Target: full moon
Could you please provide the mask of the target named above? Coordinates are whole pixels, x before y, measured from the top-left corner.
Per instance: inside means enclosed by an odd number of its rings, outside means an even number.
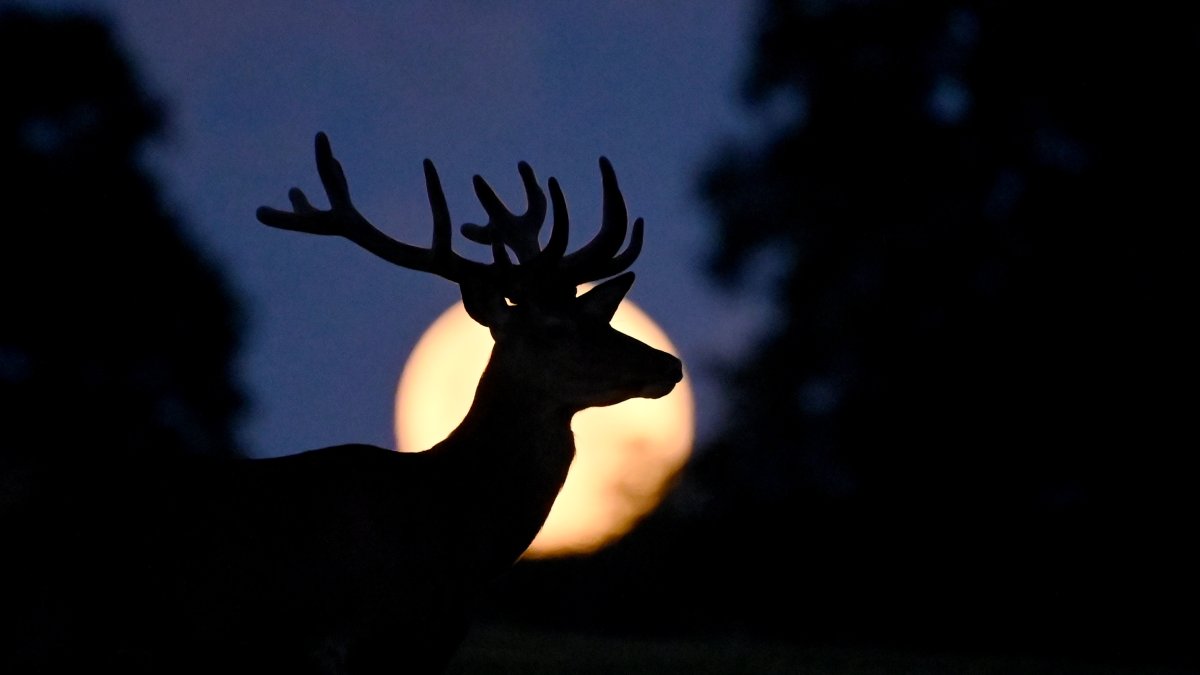
[[[632,399],[613,406],[584,410],[572,419],[577,452],[566,481],[541,531],[524,555],[528,557],[547,557],[587,553],[598,549],[629,531],[640,519],[656,507],[690,453],[694,434],[693,397],[687,375],[668,396],[658,399]],[[403,369],[396,396],[396,433],[399,450],[407,452],[424,451],[444,439],[464,419],[494,343],[487,329],[471,320],[460,302],[445,311],[421,337]],[[619,307],[611,323],[614,328],[663,351],[678,354],[663,331],[628,299]]]

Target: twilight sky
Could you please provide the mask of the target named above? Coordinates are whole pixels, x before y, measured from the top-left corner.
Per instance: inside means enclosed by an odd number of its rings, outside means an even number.
[[[288,187],[298,186],[324,208],[311,145],[315,131],[326,131],[348,176],[357,207],[380,228],[409,243],[427,245],[432,231],[420,161],[430,157],[439,170],[454,222],[487,222],[471,188],[471,175],[482,174],[514,211],[525,208],[516,163],[529,161],[543,184],[551,175],[559,178],[571,211],[573,249],[593,233],[600,218],[599,155],[612,159],[632,217],[646,219],[646,239],[630,298],[650,314],[675,342],[696,387],[700,442],[712,431],[721,407],[707,363],[736,354],[766,314],[764,302],[724,295],[712,287],[702,270],[713,222],[695,196],[696,174],[724,136],[751,132],[735,97],[757,2],[724,0],[564,2],[552,0],[498,3],[461,0],[433,2],[240,0],[38,0],[24,3],[36,8],[83,9],[110,18],[145,84],[167,104],[171,131],[149,159],[171,206],[226,276],[242,304],[246,334],[238,370],[251,403],[241,436],[251,454],[267,457],[349,441],[391,446],[394,390],[405,359],[425,327],[459,296],[456,287],[444,279],[391,266],[346,241],[273,230],[256,222],[253,211],[262,204],[285,208]],[[455,232],[457,251],[482,260],[486,254]]]

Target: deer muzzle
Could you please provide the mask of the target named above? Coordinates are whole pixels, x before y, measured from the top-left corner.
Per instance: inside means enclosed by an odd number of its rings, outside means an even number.
[[[682,363],[679,359],[665,352],[659,352],[660,358],[656,358],[652,366],[654,376],[650,377],[636,396],[642,398],[656,399],[664,396],[671,392],[677,383],[681,381],[683,376]]]

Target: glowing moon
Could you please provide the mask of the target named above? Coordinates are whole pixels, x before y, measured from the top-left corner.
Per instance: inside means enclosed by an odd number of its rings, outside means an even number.
[[[578,453],[546,523],[525,555],[535,558],[593,551],[627,532],[660,502],[666,488],[690,454],[694,432],[693,396],[686,376],[669,395],[659,399],[633,399],[614,406],[589,409],[577,414],[572,423]],[[487,329],[472,321],[459,302],[444,312],[422,336],[404,367],[396,397],[396,433],[400,451],[424,451],[446,437],[465,417],[493,344]],[[657,348],[677,354],[664,332],[628,299],[621,304],[611,323],[617,329]]]

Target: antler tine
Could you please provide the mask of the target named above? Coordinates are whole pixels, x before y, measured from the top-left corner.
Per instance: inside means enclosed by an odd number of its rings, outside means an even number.
[[[323,235],[338,235],[348,239],[381,258],[402,267],[436,274],[457,283],[469,278],[490,277],[497,273],[488,265],[460,257],[451,249],[451,222],[444,194],[433,163],[425,159],[424,168],[428,195],[434,222],[433,246],[427,249],[407,244],[389,237],[374,226],[353,206],[343,169],[333,155],[328,137],[323,133],[318,133],[315,140],[315,150],[318,173],[330,204],[329,211],[314,208],[300,189],[292,188],[288,193],[294,211],[288,212],[264,206],[257,209],[256,216],[263,224],[281,229]]]
[[[451,247],[452,225],[446,198],[440,182],[440,178],[432,161],[426,157],[422,164],[433,222],[432,252],[435,258],[446,258],[453,259],[453,253]]]
[[[628,223],[628,212],[611,164],[607,158],[601,157],[599,161],[602,178],[603,194],[603,211],[601,227],[593,239],[578,250],[564,257],[561,264],[563,276],[571,282],[576,284],[600,279],[616,274],[630,266],[640,253],[642,242],[642,222],[640,218],[635,222],[631,239],[626,249],[618,255],[626,234]]]
[[[574,283],[564,280],[557,266],[568,245],[569,219],[565,198],[556,179],[551,177],[548,182],[553,213],[553,227],[545,248],[541,247],[538,234],[545,222],[546,198],[529,163],[519,162],[518,167],[526,193],[528,206],[525,213],[518,216],[506,207],[485,179],[476,175],[473,182],[477,196],[489,216],[488,225],[464,224],[460,230],[469,240],[491,246],[495,268],[507,297],[517,301],[527,301],[537,298],[541,301],[573,296]],[[507,255],[507,247],[515,252],[520,265],[513,266]]]
[[[567,271],[563,278],[568,282],[575,285],[607,278],[618,274],[629,268],[640,254],[643,246],[644,224],[643,218],[638,217],[633,225],[629,243],[623,251],[617,255],[610,258],[598,259],[589,263]]]
[[[520,270],[522,274],[510,277],[513,300],[555,303],[567,301],[574,297],[577,284],[564,278],[558,265],[562,258],[568,243],[569,219],[565,199],[556,179],[552,177],[548,182],[553,212],[553,225],[547,246],[527,261],[523,260]],[[503,247],[493,241],[493,247],[503,252]]]
[[[524,263],[538,255],[541,250],[538,237],[546,215],[546,199],[529,164],[521,161],[517,166],[525,189],[528,206],[526,212],[519,216],[509,210],[487,182],[479,175],[474,176],[473,183],[476,194],[489,217],[489,222],[483,226],[471,223],[464,224],[461,229],[464,236],[477,243],[490,244],[496,237],[515,252],[519,261]]]
[[[464,225],[462,230],[471,240],[492,245],[498,268],[506,245],[515,251],[521,264],[519,274],[506,277],[510,288],[517,297],[557,297],[563,289],[572,289],[580,284],[616,275],[631,266],[641,252],[645,222],[640,218],[635,221],[628,246],[621,252],[628,225],[628,212],[611,164],[605,157],[600,157],[603,192],[603,211],[601,227],[593,239],[575,252],[564,256],[567,245],[569,220],[565,198],[556,179],[551,177],[548,182],[554,221],[550,238],[545,248],[540,249],[536,233],[544,221],[545,199],[528,165],[523,162],[519,165],[531,206],[524,216],[516,216],[506,208],[483,178],[475,176],[475,191],[489,216],[488,226]]]
[[[558,182],[555,178],[551,177],[548,182],[550,193],[553,215],[553,224],[549,240],[539,256],[530,263],[532,267],[542,268],[555,265],[562,259],[568,244],[569,224],[569,217],[565,199]]]

